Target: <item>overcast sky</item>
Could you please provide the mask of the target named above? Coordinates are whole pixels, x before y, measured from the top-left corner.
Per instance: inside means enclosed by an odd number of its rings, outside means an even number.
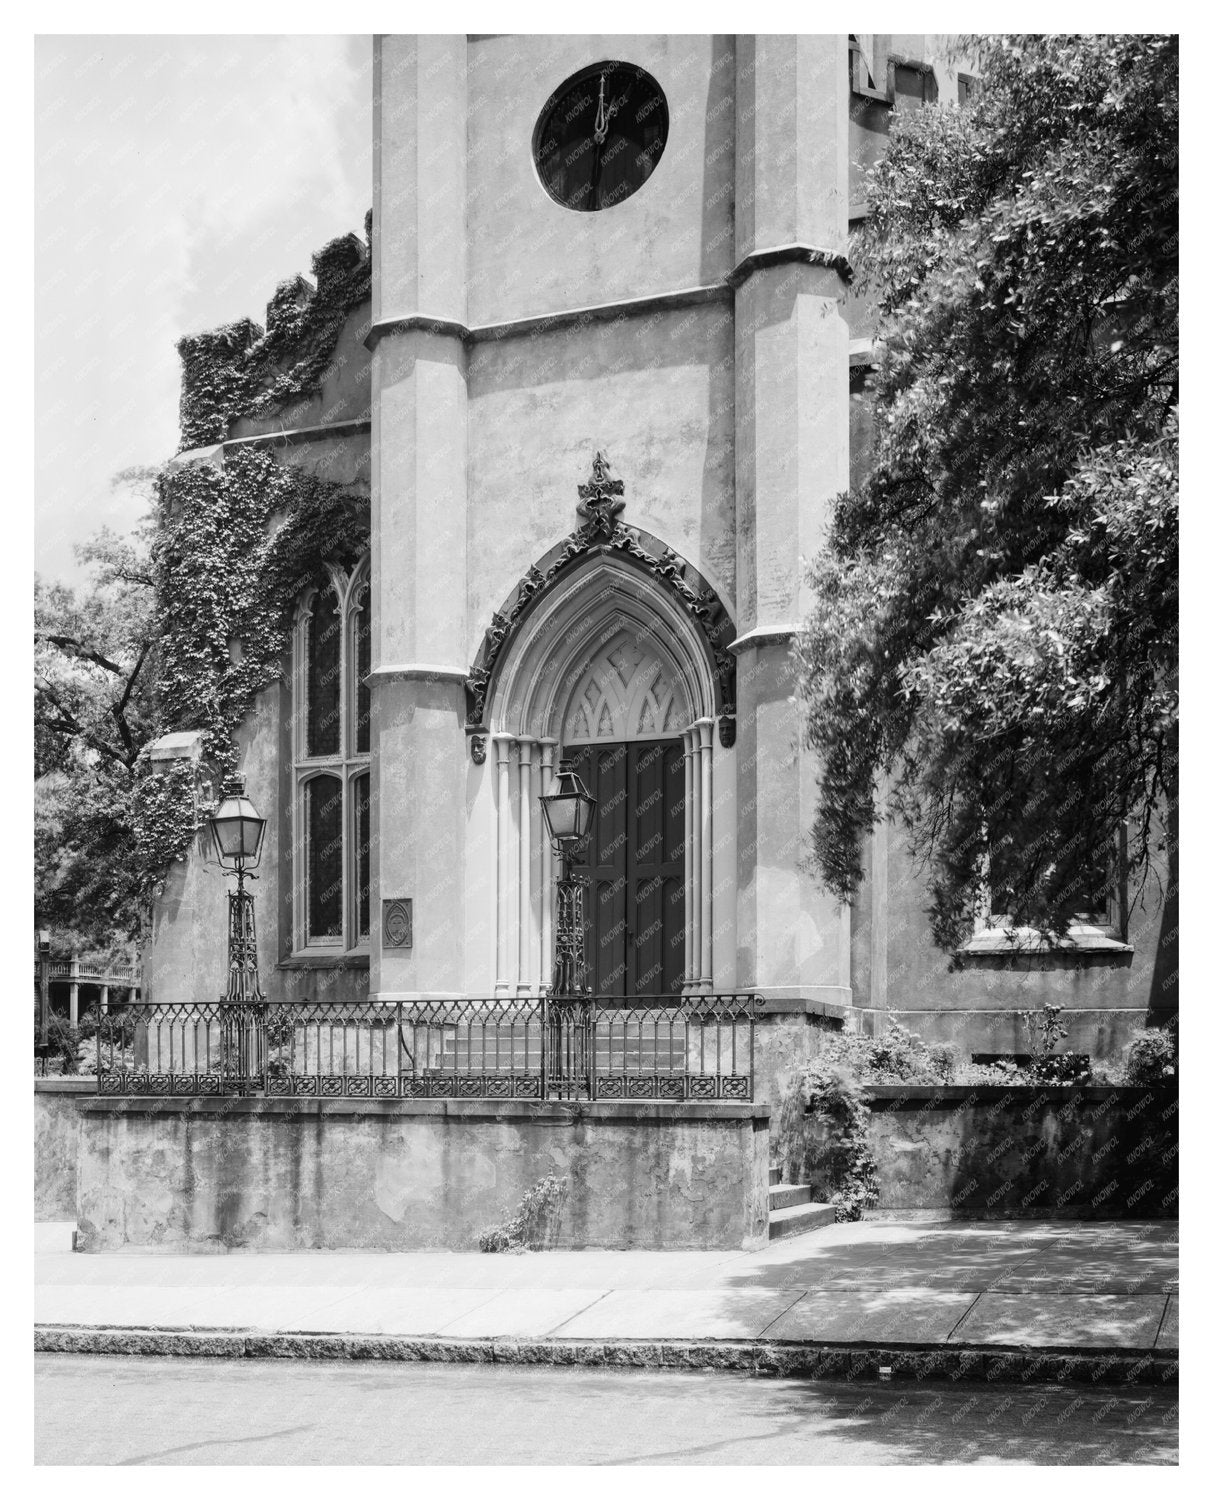
[[[170,457],[177,447],[178,337],[247,315],[260,323],[276,283],[300,271],[310,275],[310,254],[333,236],[361,229],[371,201],[371,37],[38,37],[35,86],[36,324],[36,567],[45,577],[77,578],[71,547],[105,525],[125,531],[139,515],[140,504],[130,491],[111,487],[116,472]]]

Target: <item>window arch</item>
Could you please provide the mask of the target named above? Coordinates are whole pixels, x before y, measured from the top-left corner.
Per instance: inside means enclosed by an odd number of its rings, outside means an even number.
[[[299,601],[294,628],[292,758],[293,802],[293,951],[297,954],[331,954],[367,950],[370,942],[370,696],[369,692],[371,605],[369,560],[364,558],[350,573],[332,567],[326,582],[306,591]]]

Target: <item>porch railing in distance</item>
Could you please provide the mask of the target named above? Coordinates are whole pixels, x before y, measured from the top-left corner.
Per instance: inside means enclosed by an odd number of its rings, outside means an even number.
[[[113,1095],[258,1095],[294,1098],[390,1098],[750,1101],[753,1097],[755,1019],[763,1000],[751,994],[630,997],[446,999],[411,1003],[316,1001],[280,1004],[150,1003],[128,1006],[96,1035],[98,1093]]]

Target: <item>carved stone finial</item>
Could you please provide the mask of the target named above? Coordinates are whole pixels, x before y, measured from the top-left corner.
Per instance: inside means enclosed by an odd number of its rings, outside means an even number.
[[[580,499],[576,512],[594,528],[609,533],[614,530],[619,513],[624,509],[624,482],[610,476],[610,464],[599,450],[594,456],[590,482],[577,485]]]

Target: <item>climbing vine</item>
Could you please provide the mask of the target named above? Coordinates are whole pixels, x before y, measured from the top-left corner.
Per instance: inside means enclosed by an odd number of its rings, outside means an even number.
[[[204,756],[221,775],[236,768],[236,733],[259,692],[283,673],[295,600],[306,587],[326,581],[326,565],[351,567],[368,544],[368,512],[365,494],[321,480],[251,447],[228,455],[222,467],[206,463],[167,471],[159,478],[155,536],[152,544],[160,731],[202,731]],[[165,773],[145,773],[133,803],[136,847],[150,870],[158,872],[186,852],[196,828],[192,771],[174,767]]]
[[[786,1149],[803,1153],[795,1180],[816,1180],[825,1187],[839,1222],[862,1219],[865,1208],[875,1205],[880,1197],[876,1161],[871,1142],[870,1112],[862,1085],[843,1058],[827,1050],[802,1070],[797,1105],[803,1119],[814,1127],[810,1132],[790,1133]]]
[[[182,338],[177,345],[184,367],[180,402],[181,452],[225,440],[236,417],[260,417],[276,412],[287,402],[318,394],[324,372],[331,362],[343,326],[353,309],[371,298],[371,260],[368,252],[372,215],[366,217],[367,245],[352,234],[334,240],[313,255],[314,288],[300,276],[281,284],[268,305],[265,330],[247,317],[215,330]]]

